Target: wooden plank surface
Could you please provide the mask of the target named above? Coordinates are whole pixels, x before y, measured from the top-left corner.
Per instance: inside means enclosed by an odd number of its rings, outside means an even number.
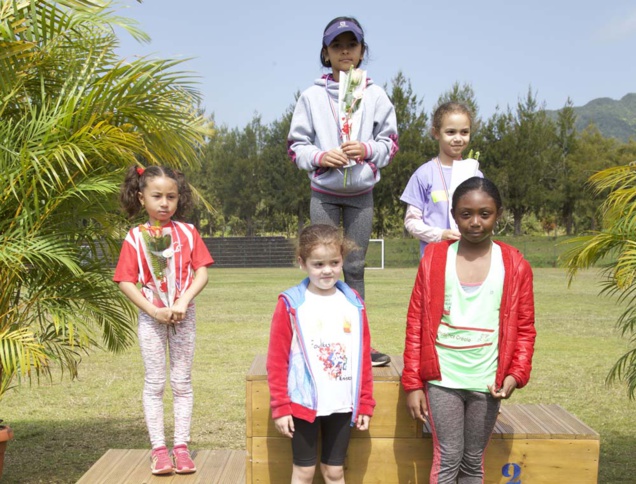
[[[576,436],[577,439],[588,439],[597,440],[600,438],[599,434],[576,417],[558,405],[554,404],[551,405],[541,404],[538,406],[565,425],[572,431],[571,435]]]
[[[391,359],[391,365],[395,370],[395,371],[398,376],[398,380],[401,375],[403,371],[404,367],[403,355],[390,355]]]
[[[384,438],[391,437],[402,438],[406,437],[415,438],[421,437],[421,424],[410,417],[406,405],[406,394],[398,381],[374,381],[374,397],[376,404],[368,431],[362,432],[356,431],[352,433],[352,438]]]
[[[538,484],[570,483],[583,484],[596,484],[598,474],[599,440],[504,439],[491,440],[486,452],[485,465],[485,484],[501,484],[513,482],[524,482]],[[432,441],[428,439],[399,439],[359,439],[351,441],[345,463],[345,477],[347,483],[373,483],[392,484],[415,483],[423,484],[428,483],[432,459]],[[275,484],[289,482],[292,466],[291,444],[287,438],[255,437],[253,441],[252,466],[252,479],[246,482]],[[510,480],[515,466],[519,473],[517,481]],[[323,480],[317,473],[313,484],[322,484]]]
[[[372,439],[351,439],[345,462],[345,479],[348,484],[368,484],[372,483],[385,484],[421,483],[428,482],[428,475],[430,471],[430,457],[432,453],[432,442],[423,439],[401,438],[376,438]],[[254,437],[252,441],[252,480],[247,482],[277,484],[290,482],[292,467],[292,454],[290,440],[286,438]],[[323,483],[320,472],[315,473],[314,484]]]
[[[529,404],[525,405],[503,404],[492,438],[515,439],[599,439],[598,433],[557,405]],[[353,432],[352,437],[384,438],[389,437],[421,437],[430,438],[430,427],[426,423],[423,428],[409,418],[405,405],[405,395],[400,384],[400,376],[403,369],[403,355],[391,355],[391,365],[373,368],[374,382],[374,395],[377,404],[369,432]],[[258,436],[278,436],[270,416],[269,395],[266,379],[266,355],[257,355],[253,361],[247,376],[246,408],[247,420],[247,437]]]
[[[246,478],[246,461],[245,452],[241,450],[205,450],[193,451],[193,458],[197,467],[197,472],[187,475],[176,475],[152,476],[150,469],[150,450],[134,449],[110,449],[79,479],[78,484],[170,484],[174,483],[183,484],[225,484],[244,483]]]
[[[500,437],[508,439],[543,438],[549,438],[550,434],[545,426],[543,428],[535,423],[535,421],[529,418],[527,414],[518,411],[518,406],[514,405],[502,405],[497,423],[501,426],[502,431]],[[498,431],[496,427],[495,433]]]
[[[486,484],[510,483],[514,472],[520,482],[548,484],[556,482],[597,483],[600,440],[598,433],[558,405],[528,404],[523,405],[505,402],[502,406],[486,456]],[[427,483],[432,457],[432,440],[430,424],[415,422],[409,417],[405,407],[405,394],[400,384],[400,376],[403,370],[403,357],[391,355],[392,361],[388,367],[374,368],[374,395],[377,404],[369,432],[353,432],[345,465],[345,473],[348,483]],[[265,356],[261,355],[253,361],[247,380],[247,417],[246,462],[248,482],[271,483],[288,482],[291,471],[291,446],[289,440],[281,437],[276,433],[270,416],[269,395],[266,379]],[[323,483],[317,472],[315,483]]]
[[[260,354],[261,355],[256,355],[250,367],[246,376],[246,380],[250,381],[257,380],[267,380],[266,363],[266,355]]]
[[[352,438],[421,437],[421,426],[410,418],[405,404],[406,394],[401,388],[399,371],[403,368],[401,356],[392,357],[392,362],[389,366],[373,368],[374,386],[374,397],[377,403],[369,431],[352,433]],[[257,355],[253,361],[246,379],[246,435],[248,439],[252,437],[279,436],[271,417],[269,389],[266,380],[266,355]]]
[[[254,419],[253,412],[254,402],[252,396],[252,389],[255,383],[248,380],[246,383],[246,401],[245,405],[246,411],[246,437],[249,438],[253,436],[252,431],[253,433]]]
[[[558,405],[554,404],[547,405],[543,404],[503,404],[491,439],[562,439],[599,440],[599,434],[574,416]],[[431,431],[430,426],[427,422],[424,426],[424,438],[430,438]]]
[[[493,433],[491,438],[504,439],[510,439],[514,438],[516,430],[514,426],[514,421],[509,418],[506,412],[502,410],[498,417]]]
[[[597,484],[599,457],[599,440],[557,439],[500,439],[489,442],[485,456],[485,484],[520,482],[526,484],[553,484],[557,483],[578,484]],[[512,480],[512,471],[515,466],[519,472],[517,479]],[[504,469],[508,472],[504,476]]]
[[[406,396],[398,381],[381,381],[374,381],[374,397],[377,403],[369,430],[364,432],[354,431],[351,438],[421,437],[420,425],[409,416],[405,402]],[[266,382],[253,380],[247,382],[246,401],[246,438],[267,436],[278,437],[271,415],[269,390]]]

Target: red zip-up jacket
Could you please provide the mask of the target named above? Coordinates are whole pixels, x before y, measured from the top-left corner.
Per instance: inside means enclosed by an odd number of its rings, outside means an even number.
[[[422,258],[412,293],[408,311],[404,357],[404,369],[402,375],[402,384],[406,392],[424,388],[425,381],[442,379],[435,342],[442,317],[445,287],[445,275],[448,247],[454,241],[444,241],[428,245]],[[501,248],[505,271],[502,298],[499,314],[499,352],[495,383],[497,388],[501,387],[506,376],[511,375],[516,379],[518,389],[525,386],[530,376],[536,333],[534,311],[533,280],[531,267],[518,250],[504,243],[495,241]]]
[[[303,296],[296,301],[287,300],[288,291],[280,295],[272,320],[267,358],[267,370],[270,393],[270,403],[273,419],[288,415],[303,419],[311,423],[316,419],[316,408],[292,400],[289,377],[290,361],[292,354],[292,339],[303,337],[293,327],[303,325],[297,319],[297,312],[293,305],[302,305]],[[357,293],[342,281],[338,281],[336,285],[337,289],[344,293],[349,303],[353,305],[353,299],[357,301],[360,328],[359,349],[360,361],[357,365],[357,375],[355,379],[358,383],[354,397],[354,410],[352,414],[352,427],[359,415],[365,415],[372,416],[375,405],[373,397],[373,376],[370,355],[370,335],[365,305]],[[306,279],[296,287],[301,295],[305,290],[310,280]],[[303,348],[304,341],[299,341],[298,349]]]

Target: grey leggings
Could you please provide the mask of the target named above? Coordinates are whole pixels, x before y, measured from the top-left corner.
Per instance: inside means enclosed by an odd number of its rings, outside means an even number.
[[[190,441],[190,429],[193,406],[193,395],[191,375],[195,343],[195,306],[190,304],[183,321],[176,325],[176,332],[170,326],[157,322],[143,311],[139,312],[138,338],[145,370],[145,380],[143,392],[143,407],[151,444],[153,449],[165,445],[163,401],[163,397],[166,380],[166,353],[169,348],[170,366],[170,381],[173,397],[174,421],[174,445],[185,444]]]
[[[345,236],[356,243],[359,249],[352,251],[347,257],[344,263],[343,270],[346,283],[358,292],[363,300],[365,296],[364,275],[365,258],[372,230],[374,205],[372,192],[354,197],[340,197],[312,191],[310,207],[311,224],[326,224],[340,227],[341,221]]]
[[[497,419],[500,401],[495,399],[488,393],[453,389],[427,384],[426,393],[430,421],[433,433],[433,462],[430,475],[430,484],[482,484],[484,480],[483,463],[484,453]]]

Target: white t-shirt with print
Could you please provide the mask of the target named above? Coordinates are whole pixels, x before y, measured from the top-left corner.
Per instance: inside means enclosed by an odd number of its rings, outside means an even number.
[[[352,399],[351,348],[351,322],[357,318],[357,309],[347,302],[346,298],[341,291],[337,291],[332,295],[326,296],[314,294],[308,290],[305,294],[305,302],[299,310],[298,320],[302,322],[302,329],[306,346],[310,368],[316,384],[318,406],[317,411],[317,416],[324,416],[336,413],[344,413],[352,411],[353,403]]]

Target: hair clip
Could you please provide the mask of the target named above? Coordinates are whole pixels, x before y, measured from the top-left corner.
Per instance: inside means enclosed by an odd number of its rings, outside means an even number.
[[[143,167],[137,167],[136,170],[139,176],[142,176],[145,170]]]

